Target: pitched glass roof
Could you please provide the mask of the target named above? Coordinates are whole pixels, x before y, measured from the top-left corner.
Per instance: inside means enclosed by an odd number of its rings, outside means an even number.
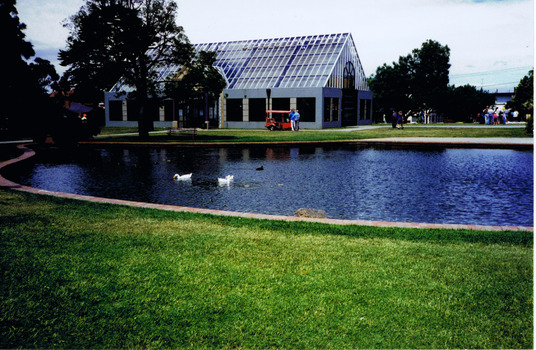
[[[330,78],[336,67],[343,51],[353,51],[353,57],[344,57],[344,65],[349,59],[362,70],[350,33],[334,34],[240,41],[201,44],[194,45],[197,51],[214,51],[218,54],[214,66],[218,68],[227,81],[227,89],[283,88],[314,87],[321,87],[330,86]],[[362,73],[363,82],[354,88],[367,89],[364,73]]]
[[[193,45],[197,51],[212,51],[217,53],[217,58],[214,65],[227,80],[227,89],[297,88],[304,87],[351,87],[361,90],[368,90],[365,73],[362,68],[351,34],[347,33],[319,35],[210,43]],[[159,81],[171,80],[177,73],[181,67],[174,65],[158,68],[157,73]],[[119,81],[111,91],[124,91],[131,90]],[[347,79],[350,74],[352,80]],[[352,71],[349,75],[349,66]]]

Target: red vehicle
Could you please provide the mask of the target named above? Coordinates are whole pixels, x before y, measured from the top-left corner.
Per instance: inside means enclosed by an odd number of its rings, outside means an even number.
[[[266,113],[267,114],[266,119],[266,125],[265,125],[268,129],[272,131],[277,130],[289,130],[292,128],[289,116],[290,110],[267,110]]]

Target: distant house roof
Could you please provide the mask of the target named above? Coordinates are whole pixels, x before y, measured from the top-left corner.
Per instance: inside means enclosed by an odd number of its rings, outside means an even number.
[[[75,113],[88,113],[92,111],[93,109],[94,108],[83,105],[79,103],[74,102],[70,104],[70,106],[66,109],[68,110]]]
[[[196,51],[210,51],[218,53],[214,65],[220,72],[227,82],[227,89],[299,88],[318,87],[353,88],[359,90],[369,90],[365,75],[351,33],[342,33],[293,37],[195,44]],[[175,65],[168,65],[157,70],[159,81],[169,80],[177,74],[182,67]],[[133,90],[119,81],[111,91],[115,92]]]
[[[495,104],[497,105],[501,105],[505,104],[510,101],[511,101],[514,94],[514,92],[494,92],[496,93],[491,93],[495,98]]]

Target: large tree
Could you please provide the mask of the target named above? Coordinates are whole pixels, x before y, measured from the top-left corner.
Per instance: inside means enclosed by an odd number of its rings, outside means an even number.
[[[444,106],[443,101],[448,91],[450,62],[450,50],[448,46],[442,46],[438,41],[429,40],[422,44],[420,49],[413,49],[411,63],[414,73],[411,77],[411,85],[413,92],[415,103],[418,107],[441,109]]]
[[[185,65],[173,79],[166,84],[166,95],[174,98],[179,104],[186,105],[191,102],[203,100],[208,104],[208,101],[216,99],[226,85],[226,81],[214,66],[216,59],[216,52],[210,52],[200,51],[189,63]]]
[[[45,124],[46,116],[50,109],[49,101],[46,97],[52,86],[58,78],[56,71],[49,61],[39,58],[32,58],[35,54],[31,43],[26,41],[24,32],[26,25],[20,22],[15,0],[0,0],[0,27],[3,34],[4,44],[8,49],[2,53],[5,73],[3,77],[4,88],[1,95],[0,128],[10,133],[10,136],[27,136],[38,130],[42,131]],[[26,108],[31,103],[32,109]]]
[[[519,83],[515,90],[512,100],[507,103],[507,107],[513,110],[517,110],[524,115],[528,114],[533,115],[533,97],[534,93],[533,82],[533,75],[534,71],[530,70],[527,75],[522,78]]]
[[[67,41],[67,49],[60,51],[59,57],[62,65],[71,66],[67,71],[68,79],[74,88],[90,98],[101,98],[104,91],[108,90],[121,78],[124,83],[134,87],[133,97],[140,108],[138,125],[140,137],[145,138],[153,126],[151,116],[146,111],[151,99],[159,95],[163,87],[158,82],[157,70],[172,65],[183,65],[190,61],[194,53],[193,48],[181,27],[176,24],[175,17],[177,6],[173,0],[87,0],[85,5],[70,19],[70,35]]]
[[[534,70],[530,70],[526,76],[521,79],[516,89],[512,100],[507,103],[506,107],[512,110],[517,110],[520,114],[526,118],[527,122],[526,129],[528,133],[533,133],[534,119],[534,112],[533,99],[534,93],[533,80],[533,76]]]
[[[391,109],[398,109],[416,112],[422,108],[431,109],[442,109],[445,95],[448,91],[448,84],[450,48],[432,40],[428,40],[422,44],[421,49],[414,49],[411,54],[400,57],[398,61],[390,65],[385,64],[377,69],[375,74],[369,79],[370,87],[373,92],[375,109],[383,114],[388,114]]]
[[[482,111],[485,106],[492,106],[495,102],[495,97],[487,92],[470,85],[466,85],[455,87],[450,85],[445,96],[444,103],[442,110],[451,120],[459,122],[471,122],[476,115]]]

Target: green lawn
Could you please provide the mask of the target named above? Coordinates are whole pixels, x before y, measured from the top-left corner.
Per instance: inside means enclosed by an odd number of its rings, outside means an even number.
[[[152,133],[147,142],[171,142],[175,141],[198,142],[294,142],[299,141],[306,142],[340,140],[354,140],[374,138],[399,137],[469,137],[473,138],[492,137],[533,137],[526,133],[524,128],[516,127],[504,127],[480,126],[451,128],[447,125],[439,126],[408,125],[402,130],[394,129],[390,126],[382,126],[372,129],[366,129],[349,131],[344,129],[302,130],[298,132],[286,131],[269,131],[265,129],[221,129],[199,130],[194,141],[190,134],[181,134],[169,136],[163,131]],[[137,133],[137,128],[104,128],[96,141],[131,142],[136,142],[140,141],[136,135],[116,136],[122,133]]]
[[[0,196],[0,311],[0,348],[324,348],[533,348],[533,232],[488,232],[364,227],[268,221],[160,211],[76,201],[0,189]]]

